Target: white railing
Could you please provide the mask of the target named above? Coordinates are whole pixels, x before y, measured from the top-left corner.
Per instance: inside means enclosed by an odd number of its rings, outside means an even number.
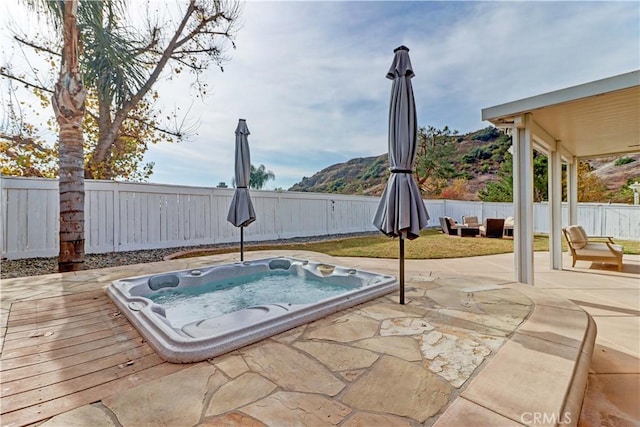
[[[238,242],[240,231],[225,220],[234,190],[229,189],[87,180],[85,184],[85,252],[99,253]],[[372,219],[379,201],[378,197],[340,195],[334,194],[263,191],[252,191],[252,198],[258,220],[245,229],[245,241],[259,241],[373,231]],[[58,252],[58,181],[48,179],[3,177],[0,181],[1,195],[0,249],[3,257],[10,259],[57,256]],[[640,239],[640,207],[627,205],[579,204],[578,220],[589,234],[610,235],[625,239]],[[462,215],[474,215],[480,218],[513,216],[513,204],[442,200],[426,200],[425,204],[431,218],[428,226],[439,227],[439,216],[451,216],[460,222]],[[548,206],[545,202],[534,205],[535,232],[546,233],[549,228]],[[563,206],[563,225],[567,220],[567,208]]]

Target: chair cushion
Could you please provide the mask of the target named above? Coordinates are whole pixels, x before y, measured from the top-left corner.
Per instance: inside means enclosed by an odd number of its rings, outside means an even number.
[[[480,224],[478,221],[478,220],[477,216],[463,216],[463,222],[465,226],[469,226],[473,227],[481,225]]]
[[[505,217],[504,226],[514,226],[514,217],[510,216],[506,218]]]
[[[582,227],[578,225],[566,227],[567,235],[574,249],[581,249],[585,247],[588,243],[588,239]]]

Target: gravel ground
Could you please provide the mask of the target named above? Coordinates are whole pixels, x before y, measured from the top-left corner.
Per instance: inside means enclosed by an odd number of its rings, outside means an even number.
[[[181,251],[196,249],[223,248],[239,248],[239,243],[207,245],[135,251],[85,255],[85,270],[161,261],[164,257]],[[19,277],[43,275],[57,272],[58,264],[57,257],[49,258],[36,258],[13,260],[1,260],[0,265],[0,279],[6,279]],[[368,233],[356,233],[336,235],[319,236],[262,242],[245,242],[245,248],[250,248],[251,244],[270,245],[297,243],[328,240],[349,237],[355,237],[380,234],[378,231]]]

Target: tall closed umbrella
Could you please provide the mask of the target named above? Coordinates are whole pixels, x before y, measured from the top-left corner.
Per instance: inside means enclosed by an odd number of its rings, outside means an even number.
[[[250,178],[250,157],[248,139],[249,131],[245,119],[239,119],[237,127],[235,131],[235,179],[236,187],[229,211],[227,221],[240,228],[240,243],[241,261],[243,261],[243,228],[255,221],[256,217],[248,189]]]
[[[404,239],[412,240],[419,237],[419,231],[426,227],[429,217],[413,175],[413,168],[416,152],[417,126],[417,117],[411,79],[414,75],[409,56],[407,47],[401,46],[394,50],[395,57],[386,77],[393,81],[392,85],[389,114],[388,153],[391,173],[372,222],[381,232],[390,237],[399,237],[400,249],[400,304],[404,304]]]

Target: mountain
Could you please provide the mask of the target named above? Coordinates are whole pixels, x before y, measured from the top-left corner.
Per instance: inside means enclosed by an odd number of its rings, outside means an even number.
[[[478,201],[477,194],[487,183],[498,179],[498,172],[504,159],[504,154],[510,145],[510,138],[491,127],[455,137],[455,152],[451,157],[451,165],[458,177],[466,178],[468,199]],[[346,162],[332,165],[316,173],[310,177],[306,177],[288,189],[292,191],[371,195],[380,196],[388,179],[388,155],[385,153],[378,156],[352,159]],[[588,160],[594,173],[604,181],[610,191],[618,191],[628,179],[639,175],[640,153],[623,156]]]
[[[388,155],[384,154],[379,156],[352,159],[344,163],[335,164],[324,169],[309,178],[305,177],[302,181],[296,184],[289,189],[291,191],[314,192],[347,194],[380,195],[382,192],[388,176]]]

